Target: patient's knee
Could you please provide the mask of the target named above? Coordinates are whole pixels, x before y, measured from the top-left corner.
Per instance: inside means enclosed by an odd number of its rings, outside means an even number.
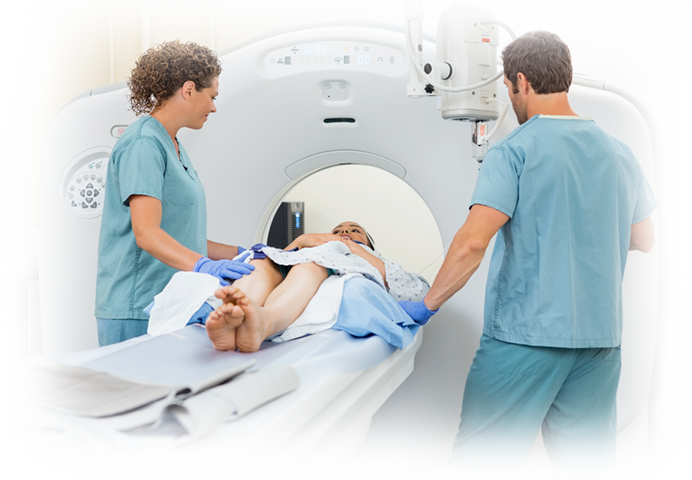
[[[304,263],[295,265],[291,268],[291,272],[295,272],[303,275],[312,275],[319,278],[326,279],[328,276],[327,268],[322,266],[315,263]]]
[[[235,282],[240,282],[247,278],[247,280],[244,284],[260,281],[260,279],[267,281],[274,286],[278,285],[283,279],[283,277],[278,267],[274,262],[267,258],[265,259],[255,259],[250,262],[256,269],[248,275]]]
[[[268,258],[263,259],[255,259],[250,261],[250,264],[254,266],[256,270],[271,272],[279,272],[279,267],[272,261]]]

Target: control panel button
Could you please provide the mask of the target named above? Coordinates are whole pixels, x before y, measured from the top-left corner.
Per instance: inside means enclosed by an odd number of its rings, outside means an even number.
[[[97,218],[101,213],[103,206],[102,202],[97,201],[97,197],[105,196],[105,188],[107,177],[107,163],[112,149],[105,147],[95,147],[74,158],[64,169],[60,182],[60,199],[63,207],[72,215],[78,218],[87,219]],[[124,132],[125,126],[121,126]]]

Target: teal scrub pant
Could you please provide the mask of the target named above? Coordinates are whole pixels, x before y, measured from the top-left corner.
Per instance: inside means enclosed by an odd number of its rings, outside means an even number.
[[[132,319],[111,319],[97,318],[97,328],[99,347],[121,342],[136,337],[146,334],[148,327],[148,320]]]
[[[616,397],[621,367],[621,348],[574,349],[538,347],[506,343],[483,335],[467,379],[463,400],[460,426],[455,440],[450,465],[457,468],[499,472],[516,471],[528,455],[540,428],[551,465],[556,472],[599,471],[612,467],[614,461],[616,429]]]

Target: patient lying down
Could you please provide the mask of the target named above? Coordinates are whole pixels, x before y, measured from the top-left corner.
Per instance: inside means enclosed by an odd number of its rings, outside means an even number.
[[[301,235],[282,251],[271,255],[277,261],[284,263],[284,256],[292,266],[284,276],[280,266],[269,258],[250,260],[256,268],[252,273],[237,280],[230,286],[222,287],[215,292],[215,296],[222,300],[223,304],[210,314],[206,321],[207,333],[215,349],[248,352],[256,352],[265,339],[284,330],[300,316],[323,282],[331,274],[340,274],[359,271],[372,280],[372,288],[384,288],[397,300],[421,300],[429,288],[426,281],[419,276],[404,271],[402,267],[379,256],[375,251],[370,237],[362,227],[354,222],[343,222],[333,229],[331,233]],[[287,252],[297,247],[298,252]],[[339,243],[326,246],[330,241]]]

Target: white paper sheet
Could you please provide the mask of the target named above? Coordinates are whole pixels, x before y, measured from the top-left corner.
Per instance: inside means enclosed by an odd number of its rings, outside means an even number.
[[[218,279],[211,275],[194,272],[177,272],[161,293],[155,296],[155,303],[151,311],[147,333],[153,336],[161,335],[179,330],[185,327],[194,313],[207,301],[215,308],[221,304],[221,300],[214,297],[214,291],[221,287]]]

